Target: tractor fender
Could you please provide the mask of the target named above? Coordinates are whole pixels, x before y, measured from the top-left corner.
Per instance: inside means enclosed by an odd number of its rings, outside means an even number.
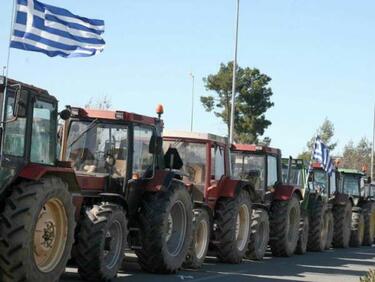
[[[101,200],[105,202],[108,202],[116,204],[123,207],[127,212],[128,208],[126,200],[121,194],[111,193],[100,193],[99,195]]]
[[[278,185],[273,194],[273,200],[286,201],[287,201],[292,198],[292,197],[295,193],[299,198],[299,200],[302,200],[302,194],[301,190],[297,187],[296,187],[289,185]]]
[[[180,176],[180,175],[172,170],[156,170],[153,178],[148,181],[144,186],[144,190],[150,192],[158,192],[162,190],[163,189],[169,189],[171,185],[174,181],[178,181],[179,182],[187,188],[187,187],[183,182],[179,180]]]
[[[35,181],[39,181],[42,177],[53,175],[58,177],[68,184],[69,191],[73,193],[80,193],[81,191],[74,170],[69,166],[65,163],[61,163],[61,166],[53,167],[55,166],[49,166],[38,164],[29,164],[22,168],[18,176],[25,179]]]
[[[253,202],[257,201],[257,197],[258,198],[254,189],[251,185],[251,184],[245,181],[241,180],[232,179],[228,177],[224,177],[220,182],[220,184],[222,187],[220,194],[217,196],[222,197],[226,197],[233,198],[237,195],[243,190],[247,191],[250,195],[250,197]]]

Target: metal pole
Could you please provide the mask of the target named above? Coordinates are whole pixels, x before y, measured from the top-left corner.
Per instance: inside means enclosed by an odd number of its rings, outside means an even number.
[[[374,161],[375,145],[375,103],[374,105],[374,109],[373,126],[373,139],[372,143],[371,160],[371,177],[372,181],[375,181],[374,176],[375,178],[374,171]]]
[[[233,70],[232,91],[231,113],[230,126],[230,131],[229,142],[232,143],[234,142],[234,126],[235,108],[235,104],[236,84],[236,76],[237,60],[237,56],[238,36],[239,14],[239,12],[240,0],[237,0],[236,14],[235,35],[235,44],[234,53]]]
[[[190,130],[192,133],[193,129],[193,125],[194,113],[194,103],[195,81],[195,77],[192,72],[191,74],[190,72],[190,75],[192,79],[192,96],[191,113],[191,121]]]
[[[9,68],[11,52],[11,46],[10,48],[11,42],[11,41],[13,33],[15,18],[16,0],[14,0],[13,3],[11,18],[11,23],[10,27],[9,40],[8,48],[7,61],[5,72],[6,84],[7,86],[7,80],[9,72]]]

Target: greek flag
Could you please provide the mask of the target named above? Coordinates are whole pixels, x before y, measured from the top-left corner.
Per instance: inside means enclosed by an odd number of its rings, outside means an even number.
[[[11,47],[29,51],[41,52],[51,57],[59,56],[66,57],[83,57],[92,56],[103,51],[105,42],[101,36],[104,32],[104,21],[86,18],[75,15],[65,9],[45,4],[35,0],[17,0],[16,12],[13,32],[10,44]]]
[[[329,154],[329,150],[327,146],[322,142],[319,136],[318,136],[315,141],[313,153],[312,158],[320,163],[323,169],[327,172],[329,176],[331,175],[335,168],[331,158]]]

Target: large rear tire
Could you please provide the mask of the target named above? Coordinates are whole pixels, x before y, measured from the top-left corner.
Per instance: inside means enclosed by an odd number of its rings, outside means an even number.
[[[364,211],[364,219],[365,227],[364,234],[363,245],[370,246],[373,244],[375,235],[375,206],[371,203],[365,205],[363,209]]]
[[[351,230],[352,210],[352,206],[349,200],[345,205],[339,206],[334,206],[333,210],[334,222],[334,227],[333,246],[336,248],[345,248],[349,247],[350,238]]]
[[[307,252],[307,248],[309,232],[310,226],[309,219],[308,215],[303,215],[300,221],[299,232],[299,237],[295,253],[301,255],[305,254]]]
[[[187,255],[186,260],[183,265],[186,268],[197,269],[201,267],[204,262],[208,249],[209,245],[211,230],[210,218],[207,210],[203,209],[194,209],[193,232],[193,238]]]
[[[251,217],[252,211],[250,195],[247,191],[241,190],[239,194],[234,198],[223,198],[219,199],[216,205],[215,221],[216,225],[216,230],[214,231],[215,245],[218,259],[222,262],[235,264],[240,263],[245,255],[250,237]]]
[[[23,182],[12,189],[10,196],[6,199],[4,209],[1,214],[0,227],[0,281],[5,282],[32,282],[36,281],[43,282],[58,281],[65,268],[70,255],[74,239],[74,230],[75,226],[74,215],[74,208],[67,184],[57,177],[48,177],[36,182]]]
[[[310,225],[308,244],[307,250],[312,251],[316,251],[320,252],[326,249],[327,241],[327,231],[326,218],[327,204],[323,202],[319,199],[314,199],[310,202],[311,206]]]
[[[298,196],[294,195],[289,201],[274,201],[271,206],[271,214],[270,243],[271,249],[273,256],[282,257],[288,257],[293,255],[296,249],[299,235],[300,215],[300,207],[299,200]]]
[[[138,261],[142,269],[148,272],[155,273],[175,273],[182,265],[185,260],[192,238],[192,231],[193,217],[192,204],[190,196],[183,184],[175,181],[168,190],[154,193],[148,192],[144,194],[140,212],[140,221],[142,249],[135,251],[138,257]]]
[[[253,210],[251,229],[250,241],[248,245],[248,249],[246,253],[246,258],[254,260],[262,260],[264,256],[267,249],[269,238],[269,229],[270,231],[268,211],[261,209],[257,210]]]
[[[127,222],[125,213],[122,207],[115,204],[105,202],[87,209],[79,224],[76,243],[75,261],[78,266],[78,272],[83,280],[94,281],[108,281],[116,276],[124,257],[127,235]]]
[[[350,240],[350,246],[353,247],[360,247],[362,244],[364,236],[365,225],[364,222],[364,216],[361,210],[357,212],[353,212],[352,215],[352,224]]]

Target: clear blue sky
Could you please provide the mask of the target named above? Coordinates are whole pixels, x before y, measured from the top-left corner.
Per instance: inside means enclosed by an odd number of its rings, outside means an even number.
[[[220,63],[232,60],[233,55],[235,0],[161,0],[157,1],[141,0],[104,1],[84,0],[44,0],[50,4],[64,7],[79,15],[106,20],[105,39],[107,43],[105,51],[96,57],[76,59],[50,58],[41,54],[12,50],[10,76],[47,89],[60,100],[61,104],[83,105],[92,97],[109,96],[114,106],[119,109],[153,115],[157,103],[163,103],[165,107],[164,117],[167,128],[188,130],[190,125],[191,83],[189,73],[193,72],[196,78],[196,101],[195,130],[226,135],[225,127],[220,120],[203,110],[198,97],[207,94],[201,78],[217,71]],[[272,77],[273,99],[275,105],[266,115],[273,122],[264,135],[272,137],[272,145],[281,148],[285,154],[296,154],[304,148],[307,141],[326,116],[333,122],[336,128],[336,138],[339,142],[338,154],[350,139],[357,141],[363,136],[372,138],[372,111],[375,100],[375,35],[375,2],[371,0],[356,1],[326,0],[305,1],[299,0],[242,0],[241,7],[239,43],[239,65],[255,67]],[[10,24],[11,0],[2,2],[0,13],[0,64],[5,66]]]

